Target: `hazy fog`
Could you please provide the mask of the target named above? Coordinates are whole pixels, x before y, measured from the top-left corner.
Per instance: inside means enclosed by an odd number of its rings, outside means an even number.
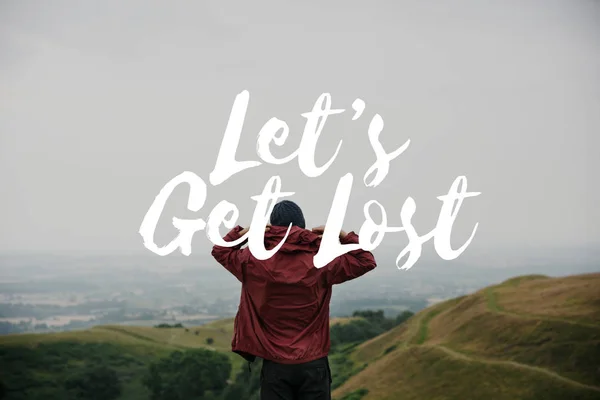
[[[457,175],[467,175],[470,190],[483,193],[464,202],[456,223],[455,246],[463,243],[477,221],[480,227],[469,250],[587,246],[600,242],[600,192],[597,181],[600,120],[600,1],[546,1],[360,2],[356,1],[306,2],[93,2],[4,0],[0,5],[0,251],[105,252],[148,253],[137,231],[145,213],[162,186],[183,170],[193,171],[208,183],[235,96],[244,89],[250,90],[250,102],[237,159],[256,159],[256,136],[265,121],[276,115],[291,127],[289,142],[275,153],[282,156],[291,153],[299,143],[305,120],[299,115],[310,110],[321,92],[331,93],[334,107],[348,110],[327,120],[316,159],[322,164],[330,158],[341,138],[343,147],[332,167],[321,178],[304,178],[295,161],[280,167],[265,165],[242,172],[221,185],[208,188],[208,202],[198,215],[207,218],[212,207],[224,198],[239,205],[242,224],[249,224],[255,204],[249,197],[259,193],[270,176],[280,174],[284,191],[297,192],[291,199],[303,207],[309,226],[324,224],[339,177],[348,172],[354,173],[354,186],[345,225],[348,230],[361,228],[363,203],[374,198],[385,206],[391,223],[399,224],[400,207],[408,195],[418,203],[414,223],[421,234],[433,229],[441,203],[435,196],[444,195]],[[378,188],[366,188],[361,180],[374,159],[367,137],[368,123],[376,112],[386,121],[381,141],[389,152],[411,139],[408,150],[391,163],[390,173]],[[195,217],[185,210],[188,189],[181,187],[166,208],[156,239],[163,245],[173,237],[172,216]],[[406,241],[404,233],[388,234],[383,245],[399,253]],[[367,104],[361,119],[352,122],[351,103],[360,96]],[[207,252],[211,245],[202,231],[195,238],[192,253]]]

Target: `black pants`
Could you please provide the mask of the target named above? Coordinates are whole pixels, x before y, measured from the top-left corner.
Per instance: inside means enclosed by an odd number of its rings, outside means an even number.
[[[331,374],[327,356],[320,359],[306,363],[300,364],[280,364],[272,361],[264,360],[261,373],[261,400],[331,400]]]

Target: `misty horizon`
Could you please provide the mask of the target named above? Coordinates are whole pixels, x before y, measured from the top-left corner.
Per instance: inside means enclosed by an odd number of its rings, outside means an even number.
[[[355,177],[343,229],[359,231],[363,218],[362,204],[374,198],[386,208],[390,225],[399,226],[399,210],[407,197],[414,197],[417,207],[413,221],[419,235],[434,228],[442,196],[457,176],[467,176],[469,190],[483,193],[464,201],[452,231],[453,247],[462,245],[478,222],[478,231],[459,261],[480,254],[504,254],[555,249],[595,249],[600,243],[600,190],[591,182],[600,165],[592,150],[598,146],[600,71],[599,3],[589,2],[509,2],[484,4],[480,2],[430,5],[415,3],[382,3],[376,8],[350,2],[321,4],[319,15],[300,5],[267,2],[262,5],[203,3],[180,9],[129,4],[117,6],[61,2],[29,8],[22,2],[3,2],[0,15],[0,68],[0,178],[3,183],[0,253],[147,254],[138,231],[143,218],[158,191],[177,174],[190,170],[206,181],[214,167],[235,95],[247,89],[251,96],[237,154],[238,160],[256,160],[256,134],[272,116],[288,122],[291,134],[283,147],[271,150],[282,158],[298,147],[306,113],[321,93],[331,93],[332,108],[344,108],[346,113],[329,117],[317,146],[317,164],[329,159],[342,140],[340,155],[321,178],[306,178],[295,160],[282,166],[265,165],[241,172],[219,186],[208,185],[207,203],[197,214],[186,210],[188,188],[177,187],[161,216],[155,242],[164,245],[176,235],[170,218],[204,218],[221,199],[232,202],[240,209],[240,225],[249,225],[255,203],[250,197],[259,194],[269,177],[279,173],[283,187],[304,210],[309,228],[325,223],[339,178],[350,171]],[[376,188],[366,188],[361,179],[375,158],[369,146],[366,127],[376,112],[385,122],[380,140],[388,152],[411,140],[407,150],[391,162],[388,177]],[[380,250],[397,254],[407,245],[404,233],[387,233]],[[212,245],[201,231],[192,241],[192,255],[209,254]],[[351,122],[353,100],[363,99],[367,105],[361,119]],[[438,257],[429,243],[424,246],[423,259]]]

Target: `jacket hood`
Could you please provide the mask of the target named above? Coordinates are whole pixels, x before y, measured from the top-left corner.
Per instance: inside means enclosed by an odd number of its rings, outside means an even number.
[[[279,252],[317,252],[321,241],[321,238],[315,233],[307,229],[304,229],[297,226],[292,226],[284,244],[279,250]],[[286,226],[271,226],[269,231],[265,232],[264,238],[265,248],[268,250],[275,248],[283,239],[287,231],[288,227]]]

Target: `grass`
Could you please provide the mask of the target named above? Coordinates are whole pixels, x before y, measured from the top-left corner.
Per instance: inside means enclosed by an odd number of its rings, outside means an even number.
[[[140,380],[150,362],[169,354],[170,349],[144,345],[135,346],[114,342],[102,342],[63,340],[56,340],[46,342],[42,341],[33,346],[18,345],[18,344],[0,346],[0,368],[4,383],[9,389],[9,398],[19,399],[40,398],[65,398],[66,393],[62,392],[65,380],[86,365],[108,365],[119,374],[123,389],[128,399],[148,399],[148,394]]]
[[[435,305],[422,312],[415,315],[404,323],[394,328],[387,332],[361,344],[356,349],[349,357],[356,363],[365,363],[370,362],[392,351],[391,348],[395,348],[402,347],[414,342],[425,341],[429,334],[429,322],[423,322],[423,319],[431,320],[434,316],[428,314],[438,314],[443,312],[450,307],[460,302],[464,296],[441,303]]]
[[[131,400],[148,400],[149,394],[141,381],[150,363],[168,355],[173,351],[202,347],[223,352],[229,356],[232,363],[232,380],[240,370],[243,364],[243,359],[229,350],[233,329],[233,320],[223,320],[197,327],[181,328],[166,328],[111,326],[100,326],[85,330],[43,334],[24,334],[0,336],[0,369],[4,383],[11,389],[9,398],[21,399],[40,398],[55,398],[66,377],[85,365],[103,363],[116,370],[123,385],[123,391],[120,398]],[[213,343],[209,346],[205,341],[212,337]],[[65,398],[64,394],[58,397]]]
[[[415,315],[401,325],[362,344],[339,347],[330,359],[334,384],[334,398],[342,400],[371,399],[478,399],[482,398],[505,399],[600,399],[600,376],[598,368],[600,353],[600,273],[561,278],[538,276],[517,277],[467,296],[439,303]],[[44,388],[59,384],[67,374],[89,363],[104,362],[117,370],[124,386],[122,399],[146,399],[150,396],[139,380],[149,363],[176,350],[202,347],[229,354],[233,365],[232,378],[241,368],[244,360],[229,351],[233,329],[233,318],[191,328],[163,328],[103,326],[85,330],[59,333],[0,336],[0,370],[6,379],[6,371],[11,372],[9,386],[23,386],[23,398],[53,398],[44,395]],[[331,325],[348,323],[354,318],[340,318],[331,320]],[[39,388],[27,388],[27,382],[41,382]],[[206,344],[209,337],[213,339],[211,345]]]
[[[231,380],[246,366],[244,360],[238,355],[231,352],[231,342],[234,326],[234,319],[230,318],[209,323],[197,327],[165,328],[113,325],[99,326],[83,330],[42,334],[21,334],[0,336],[0,369],[3,381],[10,380],[9,388],[20,388],[22,398],[54,398],[50,393],[52,387],[63,386],[62,382],[68,374],[86,365],[96,363],[101,360],[117,371],[123,384],[122,399],[149,399],[149,393],[141,382],[141,378],[145,373],[149,363],[169,355],[172,351],[199,348],[205,348],[225,353],[229,356],[232,364]],[[352,346],[346,346],[331,368],[338,374],[337,382],[342,382],[361,369],[356,367],[347,359]],[[350,317],[332,319],[331,325],[348,323],[359,318]],[[13,389],[9,398],[19,398]],[[26,389],[33,383],[42,387]],[[212,339],[210,346],[208,342],[208,338]]]
[[[433,310],[429,312],[419,320],[419,326],[418,333],[414,340],[415,344],[423,344],[427,340],[428,334],[428,330],[429,322],[437,315],[442,311],[438,309],[439,310]]]
[[[351,360],[357,363],[364,363],[375,360],[383,354],[389,348],[399,343],[403,343],[404,339],[408,336],[407,331],[407,327],[412,326],[406,323],[396,327],[389,331],[372,339],[360,344],[350,356]]]
[[[503,307],[499,306],[497,300],[497,296],[495,292],[492,288],[486,288],[485,292],[487,303],[488,308],[492,311],[495,312],[503,312]]]
[[[516,286],[509,281],[495,287],[493,289],[497,296],[502,299],[503,311],[509,313],[525,317],[550,319],[575,324],[582,324],[600,327],[600,300],[597,294],[600,290],[597,274],[584,274],[567,278],[545,279],[540,278],[523,280]]]
[[[379,360],[352,378],[341,388],[334,392],[334,398],[341,398],[360,389],[369,390],[363,400],[376,399],[380,400],[457,399],[477,399],[492,398],[496,400],[533,399],[574,399],[586,400],[598,399],[600,392],[557,379],[551,376],[532,370],[517,368],[513,365],[495,364],[456,356],[434,346],[408,346]]]
[[[350,378],[334,392],[334,398],[340,399],[360,389],[369,390],[363,399],[477,399],[487,397],[498,399],[600,399],[600,378],[597,361],[600,357],[600,329],[598,325],[600,308],[600,273],[560,278],[551,278],[540,276],[518,277],[470,295],[437,304],[415,315],[405,324],[357,347],[350,356],[352,360],[368,363],[368,367]]]
[[[518,287],[521,283],[525,282],[529,282],[533,280],[547,279],[549,277],[548,276],[537,274],[533,274],[535,275],[525,275],[512,278],[509,279],[505,281],[500,285],[505,286],[507,286]]]

